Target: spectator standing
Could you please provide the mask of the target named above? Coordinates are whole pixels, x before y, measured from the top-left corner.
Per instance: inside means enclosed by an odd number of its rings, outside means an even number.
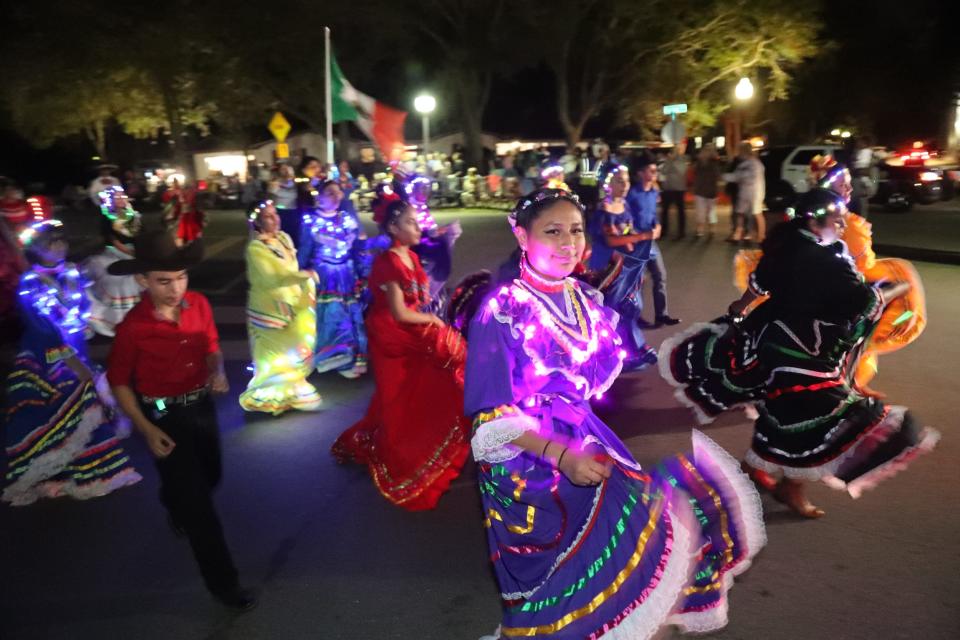
[[[725,176],[728,181],[732,181],[738,183],[738,195],[734,205],[734,210],[737,220],[733,234],[729,240],[733,242],[739,242],[743,240],[751,240],[750,231],[751,221],[756,231],[756,242],[762,242],[765,236],[765,222],[763,216],[763,206],[765,195],[765,170],[749,142],[742,142],[737,150],[741,161],[734,172]]]
[[[721,174],[719,158],[714,145],[708,143],[700,151],[693,167],[693,190],[697,220],[696,237],[700,238],[704,236],[705,230],[709,223],[709,237],[713,237],[717,220],[716,202]]]
[[[647,327],[678,324],[680,320],[667,314],[666,269],[656,241],[662,234],[662,228],[657,216],[657,205],[660,193],[656,186],[657,176],[657,165],[652,156],[643,153],[637,161],[637,184],[633,185],[628,193],[626,202],[634,221],[633,231],[638,234],[651,232],[651,239],[645,241],[637,242],[631,255],[646,262],[646,268],[652,278],[655,319],[652,325],[638,319],[638,323]]]
[[[117,165],[104,163],[95,167],[99,175],[92,180],[88,187],[88,195],[98,211],[101,203],[99,193],[108,187],[113,186],[121,186],[120,180],[112,175],[113,171],[117,170]]]
[[[736,212],[736,204],[739,192],[739,187],[737,183],[727,179],[728,175],[734,174],[741,161],[739,156],[735,155],[727,166],[727,173],[720,177],[726,181],[724,189],[731,205],[730,234],[725,241],[732,242],[733,238],[739,219],[739,217]]]
[[[295,175],[293,167],[287,164],[282,164],[278,167],[276,177],[270,183],[268,190],[269,195],[280,215],[282,224],[285,216],[290,215],[299,215],[297,208],[297,188],[295,180]]]
[[[848,210],[855,212],[863,218],[867,219],[869,206],[868,202],[872,188],[873,151],[869,145],[871,141],[864,137],[857,137],[854,143],[849,165],[851,169],[853,190]]]
[[[685,143],[680,143],[671,150],[662,167],[661,183],[663,190],[661,196],[662,209],[661,222],[663,226],[662,232],[665,236],[669,231],[669,213],[671,206],[675,206],[677,210],[677,233],[676,240],[685,237],[685,196],[687,181],[688,162],[685,156]]]

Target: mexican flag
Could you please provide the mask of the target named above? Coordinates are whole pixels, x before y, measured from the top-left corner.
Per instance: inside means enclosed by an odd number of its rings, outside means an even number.
[[[382,154],[389,160],[400,159],[404,149],[403,127],[407,113],[390,107],[355,89],[344,76],[337,63],[335,57],[331,56],[332,122],[353,121],[364,132],[366,136],[378,146]]]

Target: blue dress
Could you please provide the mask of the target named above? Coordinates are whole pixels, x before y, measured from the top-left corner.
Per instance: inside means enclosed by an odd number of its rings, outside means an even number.
[[[646,345],[646,339],[638,324],[643,307],[642,288],[644,268],[649,257],[650,243],[637,243],[631,252],[625,247],[611,247],[607,242],[608,229],[623,235],[639,232],[634,229],[632,215],[627,211],[618,214],[607,211],[600,206],[590,218],[589,233],[593,244],[588,267],[595,272],[602,272],[603,276],[594,284],[604,293],[604,303],[620,315],[622,321],[618,327],[618,332],[628,352],[628,359],[641,353]]]
[[[108,409],[101,400],[94,381],[81,381],[65,361],[74,356],[89,365],[85,343],[89,303],[85,293],[87,284],[74,265],[66,263],[54,269],[32,268],[20,277],[19,300],[24,330],[14,367],[6,382],[7,396],[5,439],[7,462],[6,486],[1,499],[16,506],[29,504],[40,498],[66,495],[79,499],[101,496],[141,479],[118,442]]]
[[[616,330],[618,315],[600,304],[596,292],[570,278],[559,292],[549,292],[518,278],[489,295],[469,326],[464,411],[473,418],[472,450],[479,469],[479,482],[490,556],[501,591],[503,612],[502,637],[576,639],[601,637],[648,638],[663,624],[676,624],[689,631],[707,631],[723,627],[727,617],[726,593],[734,575],[745,570],[765,541],[759,497],[734,460],[706,436],[694,431],[692,454],[670,457],[651,471],[643,470],[623,443],[593,412],[588,400],[602,396],[620,373],[623,354]],[[612,476],[597,486],[576,486],[550,462],[509,443],[527,430],[561,440],[612,463]]]
[[[367,366],[368,348],[363,316],[367,303],[366,280],[369,275],[373,253],[379,239],[368,240],[355,213],[347,210],[340,210],[328,216],[319,212],[305,219],[298,257],[302,268],[315,270],[319,276],[316,294],[317,337],[314,364],[317,372],[363,370]]]

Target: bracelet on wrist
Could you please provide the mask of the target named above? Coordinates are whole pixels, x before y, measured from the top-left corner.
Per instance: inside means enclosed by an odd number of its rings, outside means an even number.
[[[540,458],[542,459],[546,459],[546,453],[549,446],[552,442],[551,440],[547,440],[542,450]]]
[[[563,457],[568,450],[569,447],[565,447],[561,453],[557,460],[556,467],[559,468],[562,461]]]

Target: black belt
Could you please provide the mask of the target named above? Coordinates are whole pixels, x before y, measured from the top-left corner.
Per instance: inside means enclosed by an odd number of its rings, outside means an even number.
[[[155,405],[162,411],[169,405],[174,405],[187,406],[198,402],[207,396],[208,392],[206,387],[202,387],[181,395],[165,397],[159,397],[141,396],[141,400],[146,404],[151,405]]]

